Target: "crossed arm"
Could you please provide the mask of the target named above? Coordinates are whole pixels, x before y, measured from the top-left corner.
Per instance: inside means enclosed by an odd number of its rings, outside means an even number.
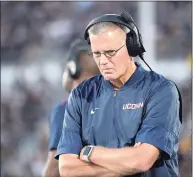
[[[54,158],[56,151],[57,150],[50,150],[48,153],[47,161],[46,162],[45,166],[43,170],[42,177],[58,177],[60,176],[58,166],[58,161],[55,159]]]
[[[121,175],[114,172],[105,168],[92,163],[88,163],[81,160],[78,155],[72,154],[64,154],[59,156],[59,168],[60,176],[63,177],[101,177],[120,177]]]
[[[80,156],[72,154],[66,154],[60,155],[59,160],[59,169],[61,177],[77,177],[82,176],[89,177],[93,176],[94,177],[117,177],[134,174],[142,172],[149,170],[157,159],[159,155],[159,150],[155,147],[149,144],[143,143],[132,147],[128,147],[116,149],[107,148],[98,146],[95,147],[90,158],[93,163],[87,163],[82,160],[83,158],[82,154],[84,149],[84,147],[81,152]]]

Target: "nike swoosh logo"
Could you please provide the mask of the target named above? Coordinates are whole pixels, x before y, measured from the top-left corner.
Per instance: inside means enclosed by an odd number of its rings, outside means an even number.
[[[96,110],[101,109],[99,108],[95,108],[94,110],[92,109],[90,113],[93,114],[94,114]]]

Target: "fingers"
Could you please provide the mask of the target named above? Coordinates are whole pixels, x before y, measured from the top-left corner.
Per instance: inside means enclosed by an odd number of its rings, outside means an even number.
[[[141,142],[137,142],[134,146],[135,147],[139,147],[142,143]]]

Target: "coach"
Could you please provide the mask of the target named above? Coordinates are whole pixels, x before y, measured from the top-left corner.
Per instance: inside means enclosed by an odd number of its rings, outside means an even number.
[[[142,44],[142,39],[138,29],[131,16],[125,12],[119,15],[113,14],[107,14],[96,18],[90,22],[85,31],[85,38],[91,46],[93,57],[100,70],[101,74],[86,81],[81,84],[71,92],[66,109],[62,135],[57,149],[56,158],[59,158],[59,169],[61,177],[85,177],[89,176],[110,177],[124,176],[147,177],[179,177],[178,163],[178,159],[177,155],[181,122],[180,121],[180,112],[181,104],[178,91],[176,85],[171,81],[153,71],[148,71],[138,64],[134,62],[133,57],[142,55],[145,50]]]

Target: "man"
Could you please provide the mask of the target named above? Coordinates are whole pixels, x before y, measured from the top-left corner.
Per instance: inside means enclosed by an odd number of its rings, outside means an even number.
[[[89,176],[106,177],[129,176],[142,177],[179,177],[177,152],[179,140],[179,130],[181,125],[180,118],[180,101],[177,88],[173,82],[152,71],[147,71],[138,64],[134,62],[133,57],[137,55],[141,57],[144,50],[139,32],[132,18],[126,13],[122,13],[121,15],[109,14],[98,17],[90,22],[85,31],[85,36],[90,43],[94,59],[99,68],[101,74],[86,81],[81,84],[71,92],[65,114],[62,135],[57,149],[56,158],[59,158],[59,169],[61,177],[85,177]]]
[[[84,80],[89,78],[96,74],[100,73],[99,72],[98,68],[93,59],[93,58],[88,55],[89,50],[89,46],[85,42],[78,38],[73,41],[73,42],[70,48],[68,57],[68,61],[67,65],[63,74],[63,86],[66,91],[70,92],[72,88],[74,88],[78,85]],[[50,118],[49,127],[50,132],[49,137],[49,141],[48,150],[49,150],[46,164],[44,169],[43,176],[46,177],[59,177],[58,162],[54,157],[62,131],[62,127],[65,109],[67,101],[62,101],[52,110]]]

